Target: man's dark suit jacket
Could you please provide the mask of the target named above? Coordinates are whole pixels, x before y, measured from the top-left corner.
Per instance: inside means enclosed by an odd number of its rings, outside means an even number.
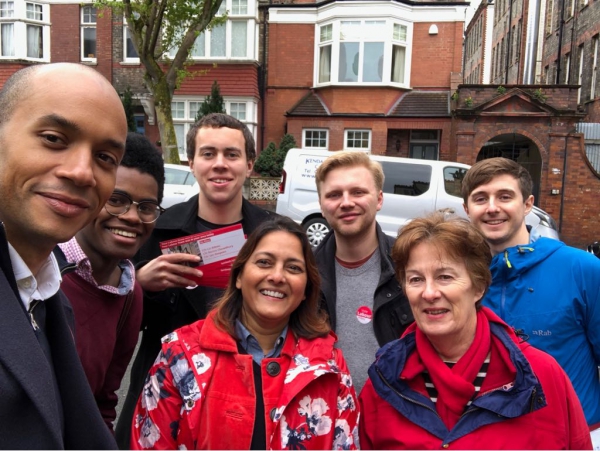
[[[63,436],[58,407],[54,397],[54,386],[52,370],[28,318],[20,298],[10,259],[3,225],[0,222],[0,449],[116,449],[116,443],[101,417],[77,354],[72,331],[73,312],[65,296],[60,292],[46,301],[46,335],[50,344],[55,372],[62,404],[64,431]]]

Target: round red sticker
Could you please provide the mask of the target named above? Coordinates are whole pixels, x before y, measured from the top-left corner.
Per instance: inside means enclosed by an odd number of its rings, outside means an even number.
[[[373,317],[372,310],[367,306],[362,306],[357,309],[356,315],[358,321],[363,324],[367,324],[371,322]]]

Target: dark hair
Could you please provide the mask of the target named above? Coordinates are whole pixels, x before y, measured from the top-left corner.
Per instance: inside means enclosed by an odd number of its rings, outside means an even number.
[[[425,217],[414,219],[402,228],[392,250],[392,258],[395,264],[397,278],[404,288],[406,284],[406,267],[412,250],[422,242],[432,243],[451,258],[457,261],[463,261],[472,282],[475,287],[485,292],[491,284],[491,273],[489,267],[492,257],[489,246],[482,233],[478,230],[467,220],[442,212],[435,212]],[[478,311],[481,307],[481,298],[475,305]]]
[[[191,126],[187,134],[186,141],[188,161],[192,161],[195,155],[196,137],[200,128],[229,128],[242,131],[245,142],[245,153],[248,161],[254,161],[256,157],[255,141],[250,131],[246,125],[232,116],[222,113],[212,113],[204,116]]]
[[[162,155],[146,136],[133,132],[129,132],[127,136],[125,152],[120,165],[137,170],[142,173],[148,174],[156,180],[158,187],[158,193],[157,198],[159,205],[163,198],[165,178],[164,165]]]
[[[249,237],[241,249],[232,267],[228,286],[224,294],[215,305],[216,313],[214,318],[216,324],[235,338],[235,323],[239,316],[242,308],[243,298],[241,290],[236,287],[236,281],[241,274],[246,264],[262,239],[271,233],[281,231],[291,234],[300,240],[306,267],[307,277],[307,282],[305,290],[305,298],[291,315],[288,323],[290,328],[296,336],[310,339],[326,335],[330,329],[326,316],[319,308],[320,278],[313,252],[303,229],[291,219],[283,216],[279,216],[261,223]]]
[[[507,174],[517,179],[524,201],[527,200],[532,193],[533,184],[531,176],[525,168],[513,160],[501,157],[496,157],[479,161],[468,170],[462,181],[461,192],[465,205],[468,205],[468,199],[470,194],[478,187],[489,182],[497,176]]]

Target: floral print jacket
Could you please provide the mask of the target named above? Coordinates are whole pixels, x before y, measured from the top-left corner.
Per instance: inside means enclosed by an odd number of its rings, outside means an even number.
[[[207,318],[177,330],[163,338],[162,350],[149,373],[134,415],[131,444],[131,449],[250,449],[256,405],[252,356],[238,353],[237,343],[229,334],[217,328],[210,313]],[[267,444],[267,449],[357,449],[359,412],[351,378],[340,350],[334,349],[335,335],[309,340],[296,338],[290,329],[279,358],[264,358],[261,364],[262,387],[264,404]]]

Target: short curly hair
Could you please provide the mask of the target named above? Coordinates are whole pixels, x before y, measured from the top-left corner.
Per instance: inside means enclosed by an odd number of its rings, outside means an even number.
[[[156,180],[158,187],[158,194],[157,199],[160,205],[163,197],[165,179],[164,164],[162,155],[146,136],[133,132],[129,132],[127,136],[125,152],[120,165],[137,170],[142,173],[148,174]]]

